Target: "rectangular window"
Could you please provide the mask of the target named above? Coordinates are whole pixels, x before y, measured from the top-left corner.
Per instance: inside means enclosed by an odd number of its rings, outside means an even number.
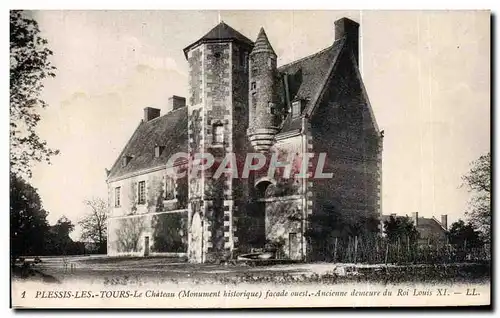
[[[175,199],[175,181],[171,176],[167,175],[166,180],[165,189],[165,200],[171,200]]]
[[[301,105],[300,101],[296,101],[292,103],[292,116],[293,118],[301,116],[300,115],[301,109]]]
[[[252,92],[251,97],[251,107],[252,105],[255,109],[256,105],[256,101],[257,103],[256,96],[256,92],[254,92],[256,91]]]
[[[272,115],[275,115],[276,111],[275,106],[275,104],[271,102],[269,102],[268,107],[269,105],[268,109],[268,113]]]
[[[164,147],[165,146],[160,146],[156,145],[154,149],[155,155],[156,158],[160,157],[163,151]]]
[[[214,125],[213,138],[213,143],[216,144],[222,144],[224,140],[224,126],[220,124],[216,124],[218,125]]]
[[[116,187],[115,190],[115,207],[120,207],[121,204],[120,199],[120,192],[121,188],[120,187]]]
[[[145,181],[140,181],[138,184],[138,204],[145,204],[146,199],[145,196]]]

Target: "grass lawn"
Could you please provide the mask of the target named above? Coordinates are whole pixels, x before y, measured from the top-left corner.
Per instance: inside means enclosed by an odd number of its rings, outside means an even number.
[[[92,282],[108,285],[117,285],[140,284],[152,281],[160,283],[164,282],[179,283],[185,282],[204,283],[216,282],[228,284],[271,282],[283,284],[292,283],[312,283],[335,284],[349,282],[372,283],[399,283],[412,282],[431,283],[486,282],[490,280],[490,264],[449,264],[396,266],[353,264],[342,264],[320,263],[276,265],[250,267],[246,265],[231,265],[191,264],[182,259],[162,257],[135,257],[75,256],[73,257],[52,257],[42,258],[42,263],[34,266],[28,279],[33,279],[51,283],[86,280]],[[15,272],[12,276],[19,277],[19,273]]]

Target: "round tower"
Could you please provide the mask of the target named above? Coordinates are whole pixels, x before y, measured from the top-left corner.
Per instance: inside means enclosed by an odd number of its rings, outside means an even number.
[[[250,81],[249,94],[249,125],[248,134],[250,142],[254,149],[259,152],[267,152],[274,143],[275,136],[279,130],[277,123],[278,117],[278,105],[277,82],[277,67],[276,62],[277,56],[269,42],[266,34],[263,28],[261,28],[253,49],[250,54],[249,62],[250,70],[249,77]]]

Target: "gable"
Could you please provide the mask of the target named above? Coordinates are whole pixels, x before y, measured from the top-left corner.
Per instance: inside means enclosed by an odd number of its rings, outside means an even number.
[[[446,231],[446,230],[442,225],[440,222],[433,218],[425,218],[419,217],[418,219],[418,223],[417,230],[422,231],[426,230],[435,233],[441,233]]]
[[[377,136],[379,133],[379,129],[357,64],[352,52],[347,46],[346,49],[342,50],[337,57],[315,101],[308,105],[305,115],[310,118],[314,117],[320,107],[332,107],[332,104],[336,104],[339,108],[345,109],[343,113],[355,117],[362,118],[362,130],[372,130]],[[320,116],[324,116],[324,111],[322,111]],[[345,118],[338,118],[341,122]],[[356,105],[361,107],[356,109]]]
[[[148,122],[141,122],[115,162],[108,176],[108,180],[119,178],[133,173],[166,165],[169,159],[174,153],[181,152],[187,152],[188,148],[188,122],[187,107],[182,107]],[[162,151],[159,157],[155,157],[155,145],[162,147]],[[129,156],[130,160],[124,167],[122,164],[122,160],[125,156]]]

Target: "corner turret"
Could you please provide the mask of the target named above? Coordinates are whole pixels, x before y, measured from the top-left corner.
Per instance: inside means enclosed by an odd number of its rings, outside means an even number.
[[[249,125],[248,134],[250,142],[254,149],[259,152],[267,152],[274,143],[275,137],[279,130],[278,123],[279,118],[278,113],[278,105],[279,101],[277,91],[277,77],[278,73],[277,68],[277,56],[272,47],[263,28],[261,28],[253,49],[250,54],[250,69],[249,78],[250,82],[249,93]]]

